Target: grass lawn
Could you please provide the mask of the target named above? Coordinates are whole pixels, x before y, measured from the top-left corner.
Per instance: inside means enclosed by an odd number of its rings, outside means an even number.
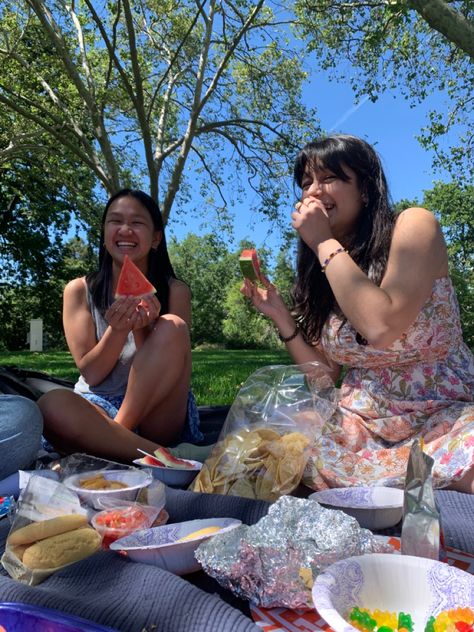
[[[228,350],[195,350],[193,354],[193,369],[192,386],[198,405],[224,405],[231,404],[240,387],[250,374],[260,367],[277,364],[290,364],[291,361],[286,351]],[[78,376],[77,370],[70,354],[65,351],[40,352],[21,351],[23,352],[0,353],[0,366],[11,365],[21,368],[45,372],[56,377],[76,381]]]

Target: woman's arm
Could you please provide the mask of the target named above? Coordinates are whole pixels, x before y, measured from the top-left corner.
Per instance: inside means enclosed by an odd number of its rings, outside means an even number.
[[[262,277],[263,288],[245,278],[241,292],[252,301],[255,308],[273,321],[282,338],[293,337],[285,345],[295,364],[303,364],[309,362],[320,362],[328,367],[328,374],[335,383],[338,378],[341,370],[341,366],[328,359],[325,354],[321,345],[311,345],[306,342],[297,327],[294,319],[275,287],[266,278]],[[292,337],[295,332],[296,336]]]
[[[397,219],[393,234],[386,271],[380,287],[376,286],[346,253],[339,254],[331,260],[326,270],[326,275],[340,308],[354,328],[375,348],[385,348],[401,336],[415,320],[422,306],[431,294],[434,280],[448,274],[447,250],[439,224],[432,213],[422,208],[410,208],[401,213]],[[341,244],[336,239],[326,239],[315,246],[314,250],[322,264]]]
[[[109,326],[101,340],[97,343],[94,324],[87,301],[85,278],[78,278],[68,283],[65,287],[63,299],[63,325],[68,346],[78,369],[89,385],[95,386],[105,379],[116,364],[131,328],[128,315],[135,309],[136,299],[123,299],[119,305],[120,309],[114,317],[115,328]]]
[[[177,315],[185,321],[190,329],[191,327],[191,292],[189,286],[182,281],[175,279],[170,280],[169,295],[169,313]]]

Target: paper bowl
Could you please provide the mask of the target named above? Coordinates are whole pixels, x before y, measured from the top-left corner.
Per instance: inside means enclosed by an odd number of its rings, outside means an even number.
[[[111,470],[99,470],[87,472],[70,476],[63,481],[64,485],[78,494],[79,498],[90,506],[96,509],[102,509],[107,506],[108,499],[134,501],[139,491],[143,488],[149,486],[153,479],[148,472],[137,469]],[[81,480],[90,478],[100,474],[107,480],[118,481],[127,485],[127,488],[113,489],[99,489],[95,490],[82,488],[80,485]],[[104,500],[106,504],[102,504]]]
[[[211,519],[195,520],[172,524],[141,530],[110,544],[110,550],[124,551],[131,560],[157,566],[178,575],[182,575],[194,572],[201,569],[201,564],[194,558],[194,552],[201,542],[213,536],[230,530],[241,524],[240,520],[229,518],[217,518]],[[191,540],[177,542],[181,538],[209,527],[221,527],[217,533],[197,535]]]
[[[152,476],[169,486],[178,488],[187,487],[194,479],[202,468],[202,463],[197,461],[185,459],[190,463],[194,465],[194,469],[186,469],[174,468],[163,466],[157,466],[144,463],[142,459],[135,459],[133,463],[147,469],[151,470]]]
[[[423,631],[429,616],[437,616],[440,612],[460,607],[472,607],[474,603],[474,576],[448,564],[425,558],[400,555],[368,554],[340,561],[328,567],[316,578],[312,592],[314,605],[320,615],[331,627],[335,632],[346,632],[357,630],[348,621],[348,616],[354,606],[367,609],[412,614],[414,630]]]
[[[357,519],[360,526],[372,530],[384,529],[396,525],[402,519],[404,494],[400,489],[378,486],[372,487],[357,487],[328,489],[313,493],[308,497],[327,507],[341,510]]]

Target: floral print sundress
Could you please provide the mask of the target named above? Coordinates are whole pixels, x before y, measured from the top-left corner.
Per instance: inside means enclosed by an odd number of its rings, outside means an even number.
[[[357,343],[356,332],[347,321],[341,326],[342,319],[333,313],[325,325],[321,339],[326,355],[339,364],[350,367],[343,380],[336,411],[314,444],[303,481],[314,489],[368,485],[403,486],[410,447],[415,438],[423,438],[425,451],[434,458],[433,478],[435,486],[441,488],[462,477],[474,464],[474,357],[462,339],[458,304],[450,278],[444,277],[434,281],[432,293],[409,330],[389,347],[382,350]]]

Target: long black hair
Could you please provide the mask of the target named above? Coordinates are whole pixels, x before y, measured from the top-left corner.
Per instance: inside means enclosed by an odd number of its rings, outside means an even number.
[[[112,290],[112,258],[106,249],[104,243],[104,230],[106,215],[113,202],[120,198],[130,196],[139,201],[148,211],[153,221],[154,229],[162,232],[162,237],[158,247],[150,250],[148,257],[147,277],[157,290],[156,294],[161,306],[161,314],[167,313],[169,308],[169,278],[176,278],[167,249],[162,216],[157,203],[149,195],[142,191],[125,188],[114,194],[108,201],[105,207],[101,222],[101,230],[99,252],[99,270],[86,276],[86,281],[94,304],[103,315],[113,301]]]
[[[379,285],[385,272],[395,219],[395,214],[391,204],[386,179],[380,159],[374,149],[365,141],[353,136],[340,134],[329,136],[307,144],[296,157],[294,168],[294,182],[300,188],[306,170],[328,170],[346,182],[349,178],[343,167],[349,167],[356,175],[358,188],[366,201],[366,205],[360,212],[354,232],[349,243],[343,244],[356,264],[366,273],[373,282]],[[333,292],[314,252],[300,239],[298,247],[297,270],[296,281],[292,291],[293,313],[300,325],[308,341],[315,343],[320,339],[323,326],[332,311],[339,311]]]

